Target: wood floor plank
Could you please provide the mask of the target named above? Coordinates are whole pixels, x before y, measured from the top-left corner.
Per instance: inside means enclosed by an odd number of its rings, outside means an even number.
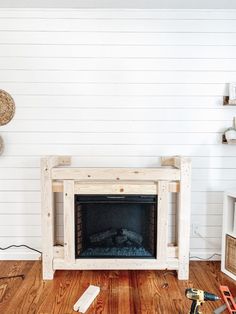
[[[118,271],[57,271],[53,281],[43,281],[41,278],[41,263],[38,261],[0,261],[0,275],[4,276],[22,273],[26,274],[25,280],[18,279],[0,280],[0,313],[9,314],[74,314],[73,306],[78,299],[90,284],[92,284],[100,287],[101,291],[86,313],[87,314],[186,314],[190,310],[191,302],[185,296],[185,289],[191,287],[200,289],[220,295],[219,288],[220,284],[227,285],[230,289],[233,295],[236,296],[236,282],[220,272],[220,262],[191,262],[190,267],[190,279],[187,281],[178,281],[175,271],[128,271],[124,270]],[[202,307],[203,314],[212,314],[213,310],[221,305],[222,301],[215,302],[206,302]]]
[[[14,308],[14,302],[13,304],[12,300],[17,299],[17,295],[21,288],[24,284],[26,279],[22,280],[21,278],[12,278],[10,279],[1,279],[0,281],[0,285],[5,287],[4,289],[4,294],[2,289],[2,292],[0,302],[0,313],[12,313],[7,309],[12,305]],[[2,262],[0,266],[0,277],[11,276],[22,274],[28,276],[28,274],[33,266],[34,262],[13,261],[9,261],[7,262]]]

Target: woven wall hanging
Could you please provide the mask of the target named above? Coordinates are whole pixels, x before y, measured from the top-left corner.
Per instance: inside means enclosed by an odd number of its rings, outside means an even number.
[[[13,99],[6,91],[2,90],[0,90],[0,126],[7,124],[13,117],[15,112],[15,104]]]

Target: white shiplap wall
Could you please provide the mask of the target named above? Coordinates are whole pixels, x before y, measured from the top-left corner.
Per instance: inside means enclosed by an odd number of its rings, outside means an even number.
[[[0,128],[0,133],[5,140],[5,152],[0,158],[0,247],[23,243],[41,249],[39,160],[42,155],[53,154],[70,154],[79,166],[157,166],[160,156],[181,154],[193,158],[192,198],[192,222],[199,223],[201,237],[191,236],[191,254],[206,257],[220,250],[223,191],[236,185],[236,147],[221,144],[221,132],[232,124],[232,119],[236,112],[234,107],[222,107],[222,96],[227,94],[227,82],[236,81],[236,10],[136,10],[2,9],[0,13],[0,88],[12,93],[16,103],[16,115],[9,124]],[[0,258],[34,258],[38,254],[22,249],[0,252]]]

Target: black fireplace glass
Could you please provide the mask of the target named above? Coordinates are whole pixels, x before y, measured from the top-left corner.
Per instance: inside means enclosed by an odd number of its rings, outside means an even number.
[[[75,195],[75,254],[76,258],[156,258],[157,210],[157,195]]]

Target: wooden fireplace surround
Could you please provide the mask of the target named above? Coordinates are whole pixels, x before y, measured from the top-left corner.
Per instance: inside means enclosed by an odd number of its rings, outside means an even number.
[[[178,157],[162,157],[160,168],[77,168],[69,167],[71,163],[71,156],[49,156],[41,159],[42,230],[42,248],[43,280],[53,280],[54,270],[71,269],[75,270],[94,269],[161,269],[178,270],[178,279],[187,280],[189,276],[189,246],[190,230],[191,162],[188,158]],[[87,258],[75,259],[74,204],[74,194],[156,194],[158,198],[157,219],[157,257],[152,259],[139,258],[105,258],[93,259]],[[64,242],[64,246],[56,245],[54,241],[55,227],[55,211],[54,196],[55,192],[63,192]],[[171,192],[178,193],[178,206],[176,214],[176,231],[177,239],[175,244],[168,243],[168,197]]]

